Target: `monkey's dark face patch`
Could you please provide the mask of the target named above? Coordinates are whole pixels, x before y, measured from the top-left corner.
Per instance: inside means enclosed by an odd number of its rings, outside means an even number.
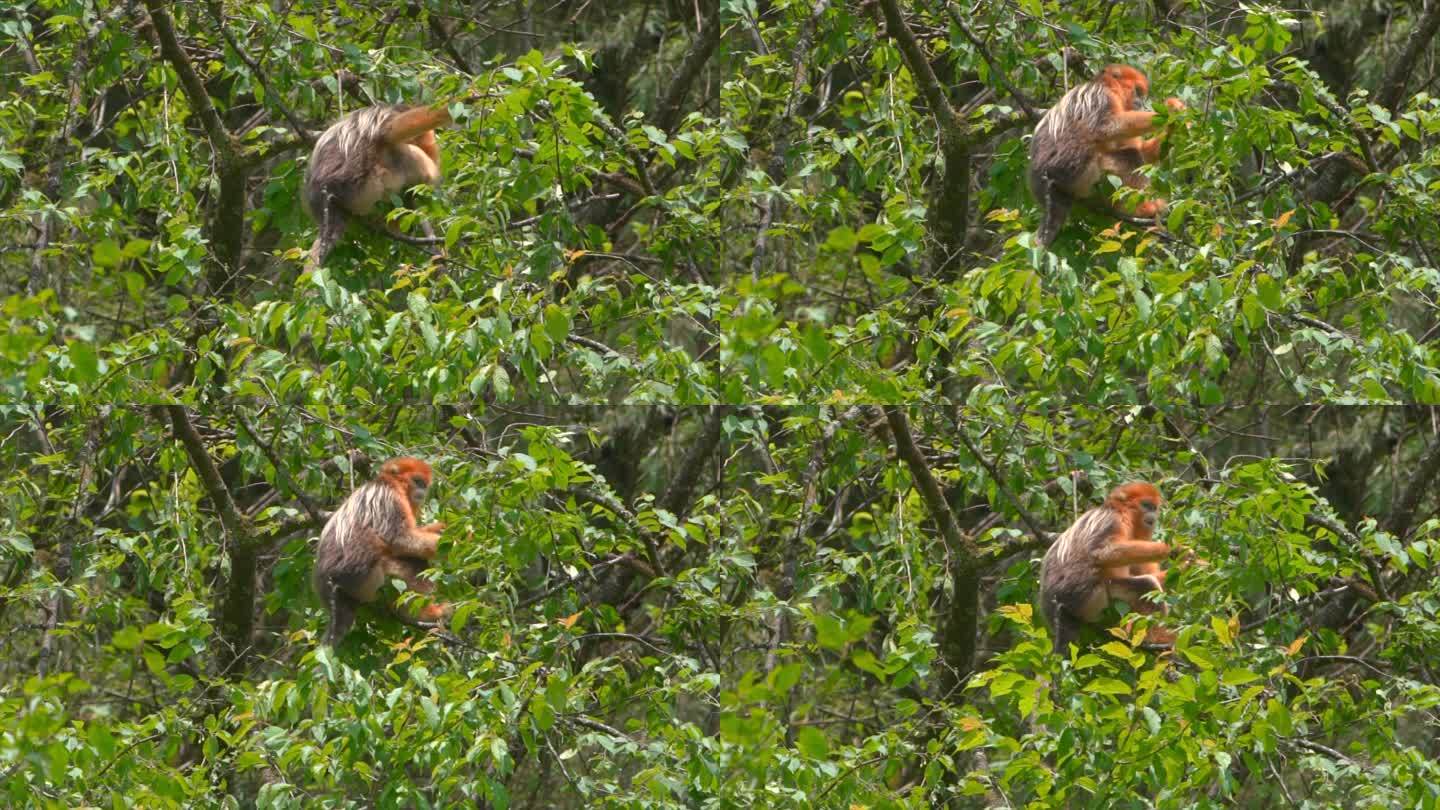
[[[1156,501],[1148,499],[1142,499],[1139,503],[1141,510],[1142,519],[1146,527],[1153,530],[1158,522],[1158,510],[1159,506]]]

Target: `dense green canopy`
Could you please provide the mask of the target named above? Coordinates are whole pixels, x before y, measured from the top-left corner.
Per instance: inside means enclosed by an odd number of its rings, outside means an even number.
[[[1423,807],[1440,806],[1440,495],[1440,110],[1440,3],[1318,2],[1305,9],[1220,2],[851,0],[448,0],[355,4],[20,0],[0,19],[0,591],[0,805],[22,807]],[[1110,62],[1143,68],[1156,97],[1180,97],[1150,189],[1170,202],[1158,222],[1116,215],[1098,193],[1042,251],[1026,180],[1028,137],[1044,110]],[[447,523],[433,576],[454,617],[431,629],[370,609],[338,648],[319,646],[326,618],[310,583],[317,537],[331,511],[388,456],[425,457],[438,475],[424,518]],[[1055,536],[1120,482],[1153,480],[1167,496],[1159,538],[1175,547],[1165,594],[1176,648],[1155,652],[1117,606],[1082,648],[1057,656],[1035,606],[1039,560]],[[456,121],[438,134],[446,179],[386,203],[316,270],[304,265],[316,228],[299,203],[307,156],[325,126],[364,105],[444,104]]]

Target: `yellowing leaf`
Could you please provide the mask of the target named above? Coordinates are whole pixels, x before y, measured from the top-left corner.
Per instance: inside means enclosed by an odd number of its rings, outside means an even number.
[[[999,613],[1003,616],[1014,620],[1020,623],[1027,624],[1031,623],[1033,612],[1033,606],[1027,603],[1004,605],[999,608]]]
[[[1216,635],[1217,639],[1224,645],[1229,646],[1233,643],[1228,622],[1220,617],[1216,616],[1211,616],[1211,626]]]
[[[1296,210],[1292,209],[1283,213],[1273,221],[1273,226],[1277,229],[1285,227],[1293,216]]]
[[[580,611],[567,617],[562,618],[558,620],[559,624],[567,629],[572,628],[578,620],[581,614]]]
[[[1293,656],[1298,653],[1308,639],[1308,633],[1297,638],[1285,647],[1287,656]]]

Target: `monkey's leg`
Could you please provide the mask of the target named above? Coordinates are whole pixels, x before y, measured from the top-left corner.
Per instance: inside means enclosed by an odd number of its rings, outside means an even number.
[[[1150,648],[1163,649],[1172,649],[1178,636],[1176,632],[1163,627],[1152,626],[1147,631],[1143,646]]]
[[[1112,597],[1125,601],[1135,613],[1168,615],[1168,604],[1162,601],[1152,601],[1148,596],[1163,594],[1163,587],[1159,579],[1153,575],[1137,576],[1116,578],[1109,581],[1109,587]],[[1152,626],[1147,629],[1144,646],[1153,648],[1166,649],[1172,647],[1177,637],[1174,631],[1158,626]]]
[[[387,558],[384,565],[387,574],[398,578],[406,583],[407,590],[427,596],[433,594],[436,588],[435,583],[419,575],[428,566],[425,560],[414,558]],[[428,621],[441,621],[454,611],[449,604],[441,602],[433,602],[420,608],[418,615],[420,619]]]
[[[1142,158],[1145,163],[1154,163],[1158,158],[1162,140],[1158,137],[1147,140],[1141,140],[1139,143],[1139,151]]]
[[[1101,161],[1104,172],[1120,177],[1125,186],[1139,190],[1146,190],[1150,184],[1148,178],[1137,170],[1145,164],[1153,162],[1158,150],[1158,139],[1143,141],[1137,138],[1127,142],[1123,146],[1103,155]],[[1165,206],[1167,201],[1157,198],[1140,202],[1134,210],[1134,215],[1143,218],[1155,217]],[[1125,213],[1123,209],[1116,207],[1117,212]]]
[[[1134,213],[1136,217],[1147,218],[1155,217],[1167,206],[1167,201],[1162,198],[1155,197],[1137,204]],[[1143,190],[1149,188],[1149,179],[1140,173],[1133,171],[1122,177],[1124,185],[1136,189]]]
[[[1157,577],[1148,574],[1139,576],[1127,576],[1108,579],[1108,588],[1111,598],[1124,600],[1134,612],[1147,614],[1157,612],[1168,613],[1168,605],[1162,601],[1156,601],[1146,596],[1150,595],[1163,594],[1163,586]]]

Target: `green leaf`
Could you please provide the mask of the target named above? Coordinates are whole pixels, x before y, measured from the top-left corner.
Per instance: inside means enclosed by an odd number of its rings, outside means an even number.
[[[802,754],[812,759],[821,760],[828,758],[830,751],[829,741],[825,734],[813,726],[802,726],[796,734],[796,746]]]
[[[1124,694],[1129,694],[1133,691],[1129,685],[1119,680],[1108,678],[1098,678],[1091,681],[1083,687],[1083,691],[1099,694],[1117,695]]]
[[[1225,685],[1235,686],[1250,682],[1261,678],[1257,674],[1248,670],[1237,668],[1232,668],[1226,670],[1223,674],[1221,680]]]
[[[96,244],[92,249],[92,261],[99,266],[112,268],[118,266],[124,257],[120,246],[112,239],[104,239]]]
[[[142,642],[142,636],[140,630],[133,626],[126,626],[117,631],[111,638],[111,644],[118,649],[127,651],[136,649]]]
[[[75,377],[78,382],[85,383],[91,383],[98,379],[100,372],[100,363],[94,344],[86,341],[76,341],[68,344],[67,348],[69,353],[70,359],[75,371]]]

